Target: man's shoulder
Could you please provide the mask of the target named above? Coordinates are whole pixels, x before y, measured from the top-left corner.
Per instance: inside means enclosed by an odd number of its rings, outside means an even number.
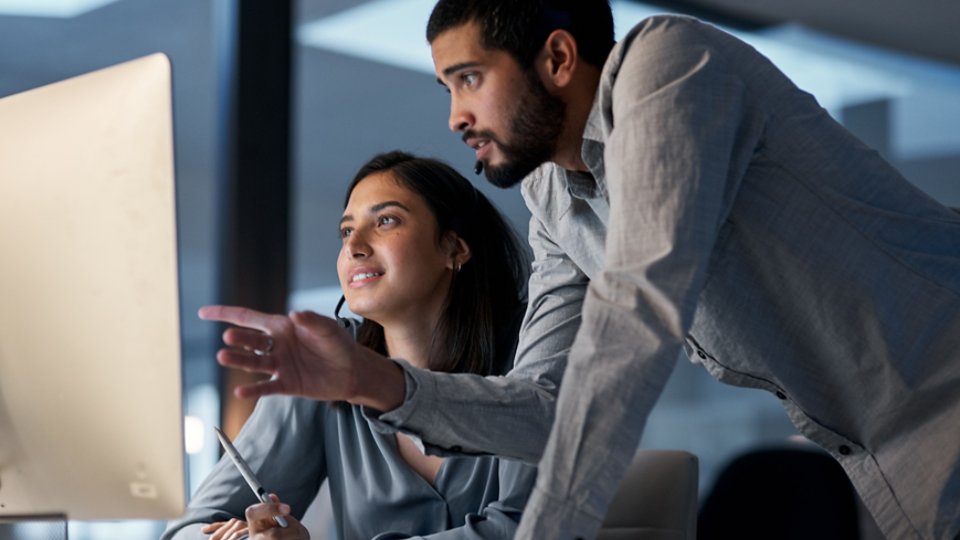
[[[695,35],[696,33],[718,31],[715,27],[708,23],[691,16],[681,15],[664,14],[651,16],[643,19],[636,23],[619,43],[629,44],[639,39],[646,41],[651,41],[675,39],[687,35]]]
[[[736,37],[710,24],[688,16],[665,15],[650,17],[639,22],[615,46],[604,65],[596,97],[602,131],[609,134],[614,124],[614,106],[615,93],[621,99],[644,99],[652,93],[678,82],[684,83],[695,80],[690,75],[696,73],[703,85],[710,85],[709,80],[714,79],[718,85],[735,77],[742,84],[753,84],[750,79],[740,76],[762,61],[766,61],[757,51]],[[632,110],[631,106],[623,106],[619,110]]]
[[[678,15],[655,15],[644,19],[635,24],[616,45],[609,56],[604,70],[609,70],[610,66],[615,69],[627,58],[639,59],[648,58],[656,58],[662,62],[662,55],[675,56],[685,54],[700,54],[698,46],[710,45],[732,37],[710,24],[690,16]]]

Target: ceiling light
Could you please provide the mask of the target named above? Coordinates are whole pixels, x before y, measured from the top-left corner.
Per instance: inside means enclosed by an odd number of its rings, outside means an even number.
[[[117,0],[0,0],[0,15],[64,18],[75,17],[116,1]]]

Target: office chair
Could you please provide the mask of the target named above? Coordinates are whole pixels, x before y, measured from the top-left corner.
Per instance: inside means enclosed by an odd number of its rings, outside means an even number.
[[[772,538],[783,540],[856,540],[860,538],[859,521],[856,494],[842,467],[826,453],[814,449],[772,448],[751,451],[738,457],[722,470],[699,512],[698,528],[700,540],[725,540],[731,538],[742,540],[766,540]]]
[[[611,503],[605,520],[597,536],[597,540],[696,540],[698,498],[698,458],[689,452],[678,450],[644,450],[639,450],[627,471]]]

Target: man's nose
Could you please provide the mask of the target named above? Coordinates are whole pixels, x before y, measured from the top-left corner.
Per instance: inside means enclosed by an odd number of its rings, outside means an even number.
[[[449,127],[452,132],[463,132],[473,127],[475,120],[473,116],[463,105],[460,100],[452,99],[449,121]]]

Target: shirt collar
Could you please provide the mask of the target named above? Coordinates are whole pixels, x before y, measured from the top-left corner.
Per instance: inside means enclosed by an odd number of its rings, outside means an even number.
[[[591,174],[568,171],[564,171],[568,190],[573,196],[583,199],[587,199],[605,196],[606,192],[603,155],[604,151],[602,124],[599,101],[595,96],[583,133],[581,151],[581,155]]]

